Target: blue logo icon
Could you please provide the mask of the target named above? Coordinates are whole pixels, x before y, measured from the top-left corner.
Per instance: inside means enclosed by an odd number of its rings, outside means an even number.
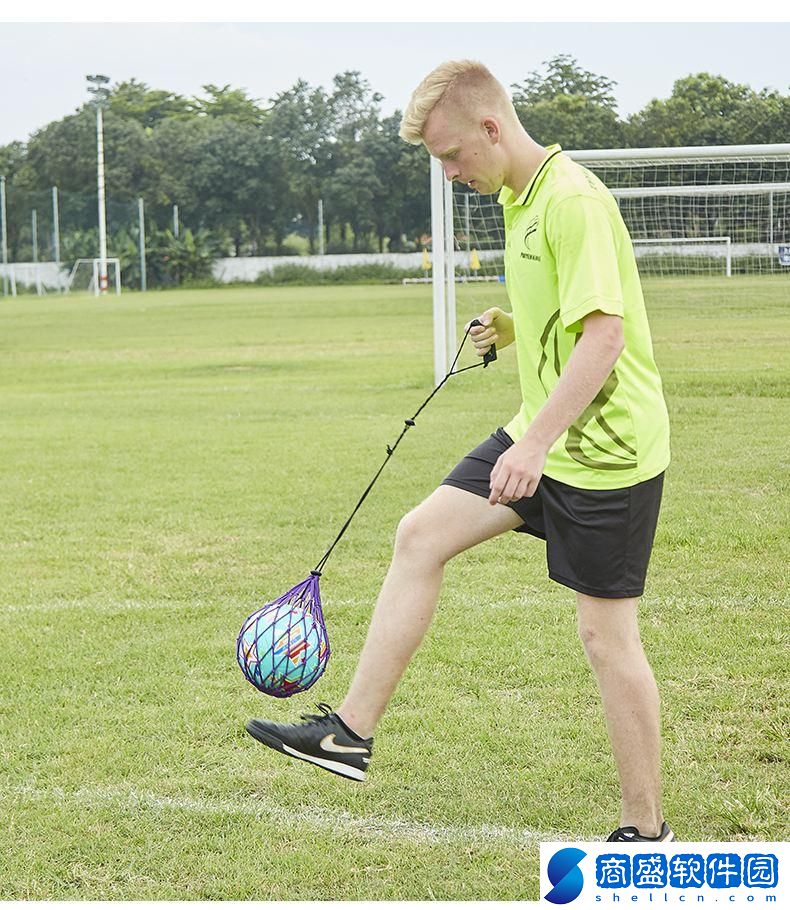
[[[566,904],[576,899],[582,891],[584,882],[582,872],[577,866],[587,854],[579,849],[571,847],[561,849],[555,853],[549,861],[547,867],[547,872],[550,882],[554,887],[545,895],[545,899],[554,904]]]

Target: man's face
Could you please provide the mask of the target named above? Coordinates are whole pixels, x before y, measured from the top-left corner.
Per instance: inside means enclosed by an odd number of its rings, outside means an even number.
[[[430,154],[441,162],[446,179],[466,184],[480,194],[498,193],[504,182],[504,171],[501,151],[499,124],[494,117],[481,118],[477,121],[456,116],[438,107],[429,115],[423,130],[423,141]]]

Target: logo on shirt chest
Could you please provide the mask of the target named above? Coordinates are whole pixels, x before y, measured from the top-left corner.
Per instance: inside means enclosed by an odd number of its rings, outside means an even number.
[[[536,253],[537,241],[536,235],[538,231],[539,221],[539,216],[535,216],[529,223],[524,234],[523,244],[523,248],[520,254],[521,258],[540,262],[541,258],[540,254]]]

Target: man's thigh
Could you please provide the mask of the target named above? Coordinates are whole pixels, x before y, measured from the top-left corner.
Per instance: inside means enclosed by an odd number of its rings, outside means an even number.
[[[425,500],[404,518],[398,532],[401,543],[413,543],[429,551],[443,562],[464,551],[482,542],[514,529],[522,524],[522,520],[514,510],[502,504],[491,505],[488,500],[476,494],[447,485],[441,485]]]

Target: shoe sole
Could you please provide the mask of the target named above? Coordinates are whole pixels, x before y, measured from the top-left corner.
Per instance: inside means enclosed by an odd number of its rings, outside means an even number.
[[[675,833],[670,829],[668,833],[664,837],[656,838],[642,838],[644,837],[631,838],[621,841],[615,841],[618,843],[650,843],[671,842],[675,841]]]
[[[271,748],[284,754],[312,764],[344,778],[361,782],[365,780],[366,775],[365,771],[344,763],[318,757],[303,753],[286,744],[266,730],[258,726],[253,720],[246,724],[246,730],[254,739]]]

